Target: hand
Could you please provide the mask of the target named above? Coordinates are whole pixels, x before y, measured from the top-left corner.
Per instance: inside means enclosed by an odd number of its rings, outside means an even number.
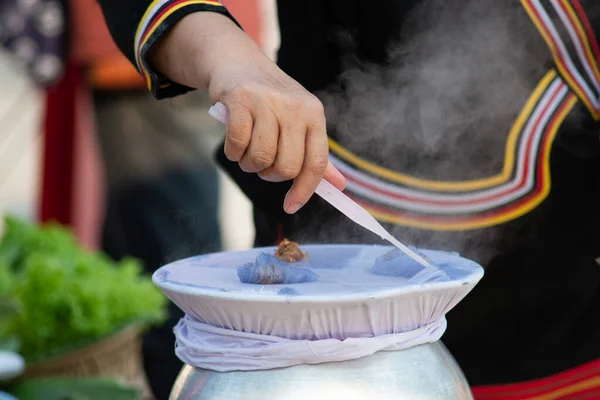
[[[154,66],[175,81],[197,88],[208,88],[212,103],[221,102],[227,107],[229,115],[225,145],[225,154],[232,161],[238,162],[242,170],[249,173],[257,173],[262,179],[273,182],[294,180],[294,184],[288,193],[284,202],[284,210],[289,213],[296,213],[310,198],[323,177],[340,189],[345,188],[345,178],[328,160],[328,148],[325,117],[323,107],[319,100],[277,67],[254,42],[227,18],[216,13],[202,12],[192,14],[181,20],[165,38],[154,48],[150,59]]]

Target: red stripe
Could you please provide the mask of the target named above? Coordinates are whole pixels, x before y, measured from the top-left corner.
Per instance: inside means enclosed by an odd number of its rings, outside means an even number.
[[[149,33],[156,24],[157,21],[166,13],[171,9],[179,4],[189,1],[190,0],[178,0],[172,3],[171,3],[159,13],[155,15],[151,22],[147,27],[140,40],[140,44],[138,48],[138,52],[137,56],[140,61],[140,67],[144,68],[141,63],[141,59],[140,57],[143,45]],[[217,6],[216,4],[212,6]]]
[[[457,223],[470,222],[505,214],[518,208],[528,202],[539,194],[544,186],[543,165],[539,165],[537,175],[538,178],[536,187],[530,194],[519,201],[511,205],[496,211],[482,214],[472,217],[458,217],[454,215],[445,217],[441,216],[419,216],[401,211],[395,210],[384,206],[371,204],[354,196],[349,195],[353,200],[364,207],[368,207],[372,209],[399,217],[414,219],[430,223],[444,223],[455,222]],[[549,138],[548,134],[555,126],[558,122],[558,118],[567,106],[572,95],[567,96],[557,111],[546,129],[542,142],[542,148],[538,163],[542,163],[548,150],[547,145]]]
[[[476,387],[472,389],[474,395],[476,399],[500,399],[504,400],[513,399],[523,399],[523,396],[535,396],[557,390],[591,378],[600,375],[600,359],[592,362],[549,377],[533,381],[516,384]]]
[[[172,8],[181,3],[185,2],[190,0],[178,0],[172,3],[171,3],[166,7],[159,13],[155,15],[151,22],[147,27],[140,40],[140,44],[138,50],[138,59],[140,59],[140,66],[142,67],[141,63],[141,59],[139,57],[141,53],[143,45],[149,32],[153,29],[152,28],[161,17]]]
[[[574,20],[573,17],[563,2],[558,2],[561,8],[569,20],[576,34],[580,41],[583,48],[583,52],[587,61],[590,65],[590,66],[594,65],[594,61],[589,54],[585,49],[584,43],[586,42],[586,38],[582,36],[579,30],[575,28],[577,21]],[[598,80],[598,77],[594,70],[594,75]]]
[[[517,186],[511,189],[505,190],[498,193],[474,200],[435,200],[425,199],[413,196],[400,194],[379,188],[367,182],[362,181],[357,178],[345,175],[348,180],[367,189],[393,198],[398,199],[416,202],[421,204],[440,205],[471,205],[481,203],[510,195],[525,185],[529,171],[529,161],[533,140],[535,133],[533,133],[529,136],[525,152],[525,168],[524,173]],[[532,133],[537,130],[541,121],[547,114],[550,106],[566,84],[561,83],[557,88],[532,128]]]
[[[558,58],[564,67],[568,71],[571,76],[574,86],[575,84],[584,96],[585,94],[583,89],[579,84],[573,73],[569,69],[564,60],[564,56],[561,51],[544,22],[536,8],[535,5],[533,5],[531,0],[526,0],[529,4],[532,11],[535,15],[540,25],[546,34],[548,38],[551,42],[553,46]]]
[[[580,20],[583,25],[588,37],[588,40],[590,44],[595,57],[596,61],[600,62],[600,48],[595,34],[587,17],[586,13],[578,0],[572,0],[571,2],[575,10],[578,15]]]
[[[535,197],[540,191],[540,187],[538,184],[534,191],[529,195],[511,206],[489,213],[481,214],[474,217],[458,217],[454,215],[445,217],[435,216],[436,217],[428,216],[418,216],[400,211],[393,210],[388,208],[363,202],[362,200],[349,196],[356,202],[362,206],[366,207],[400,217],[406,217],[430,223],[443,223],[454,222],[456,223],[476,221],[482,219],[494,217],[503,214],[507,213],[515,209],[528,202],[531,197]]]
[[[571,393],[560,398],[562,399],[567,400],[587,400],[600,399],[600,388],[597,387],[586,390],[575,393]]]

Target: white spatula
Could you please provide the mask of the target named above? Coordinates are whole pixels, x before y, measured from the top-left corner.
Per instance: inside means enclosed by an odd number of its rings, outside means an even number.
[[[356,223],[385,239],[419,263],[428,269],[434,268],[430,263],[403,244],[396,239],[379,224],[373,216],[367,211],[327,181],[323,179],[318,186],[315,193]],[[209,114],[219,121],[225,124],[227,123],[227,108],[221,103],[217,102],[214,106],[210,108]]]

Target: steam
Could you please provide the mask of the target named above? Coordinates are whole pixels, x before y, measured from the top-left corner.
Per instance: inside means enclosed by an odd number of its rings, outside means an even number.
[[[479,0],[424,0],[404,23],[400,38],[389,48],[386,66],[357,63],[356,58],[349,55],[338,85],[319,94],[338,139],[347,148],[362,155],[371,161],[414,176],[438,180],[463,180],[488,177],[501,172],[507,135],[517,114],[540,78],[549,58],[548,51],[519,2],[512,0],[483,1]],[[394,234],[408,243],[460,251],[467,249],[474,254],[484,233],[480,231],[465,235],[410,230],[399,227]],[[328,230],[333,241],[351,241],[355,236],[373,239],[368,232],[351,228],[344,223],[337,230],[330,227],[317,229],[323,237]],[[486,243],[493,243],[492,233],[486,232]],[[460,242],[451,236],[461,236]]]
[[[539,73],[548,54],[545,47],[535,49],[527,41],[532,25],[518,1],[465,1],[427,0],[415,10],[405,25],[401,39],[389,48],[389,63],[384,67],[369,65],[347,65],[339,84],[345,89],[321,94],[330,122],[337,126],[336,134],[345,145],[364,154],[365,150],[394,169],[439,180],[485,177],[498,172],[503,158],[495,156],[503,151],[507,133],[523,101],[532,90],[533,76]]]

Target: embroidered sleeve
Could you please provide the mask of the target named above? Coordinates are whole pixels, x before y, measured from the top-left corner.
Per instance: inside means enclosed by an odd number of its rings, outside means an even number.
[[[185,93],[194,89],[173,82],[161,75],[150,66],[146,58],[149,50],[156,41],[171,27],[185,16],[193,12],[208,11],[221,13],[234,20],[227,10],[218,0],[130,0],[125,1],[113,0],[99,0],[107,24],[114,40],[121,50],[145,78],[148,88],[157,99],[172,97]]]

